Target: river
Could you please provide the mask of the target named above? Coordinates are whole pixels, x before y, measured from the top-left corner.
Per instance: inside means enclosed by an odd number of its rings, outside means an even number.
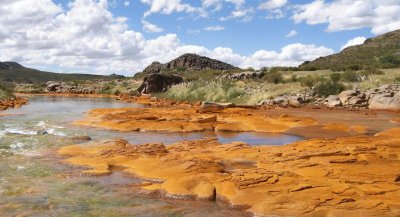
[[[81,118],[91,109],[99,108],[140,107],[142,105],[129,104],[106,98],[87,98],[65,97],[35,96],[30,98],[29,104],[19,109],[0,112],[9,116],[0,117],[0,216],[156,216],[246,216],[243,212],[230,208],[225,204],[219,202],[197,201],[181,201],[140,194],[135,191],[134,185],[137,179],[129,177],[117,171],[110,176],[100,177],[81,176],[78,169],[62,164],[61,159],[54,155],[54,151],[59,147],[74,144],[72,137],[77,136],[89,136],[94,139],[124,138],[132,144],[138,144],[150,142],[161,142],[168,144],[183,140],[193,140],[208,137],[218,137],[219,141],[223,143],[235,141],[242,141],[254,145],[266,144],[271,145],[279,145],[286,144],[302,139],[298,137],[283,134],[239,133],[217,133],[212,132],[178,133],[133,132],[119,132],[95,128],[79,127],[71,125],[72,122]]]

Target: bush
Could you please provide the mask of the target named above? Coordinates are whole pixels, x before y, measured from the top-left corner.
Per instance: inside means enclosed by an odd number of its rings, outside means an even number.
[[[299,79],[298,79],[297,75],[292,75],[289,80],[289,82],[298,82]]]
[[[3,99],[10,98],[14,97],[13,92],[13,86],[9,84],[1,83],[0,84],[0,99]]]
[[[315,90],[314,88],[314,93],[318,95],[323,96],[336,95],[340,93],[346,89],[344,85],[340,83],[336,82],[329,81],[325,82],[322,82],[316,85]]]
[[[398,76],[399,77],[395,77],[394,81],[397,82],[399,82],[400,84],[400,77]]]
[[[351,65],[347,68],[351,70],[357,71],[362,69],[362,67],[358,65]]]
[[[310,88],[310,89],[314,87],[315,83],[316,83],[314,78],[311,76],[306,76],[308,77],[304,77],[300,79],[300,83],[302,87],[303,86]]]
[[[160,94],[160,96],[177,100],[190,101],[204,101],[227,102],[231,102],[245,94],[244,89],[235,85],[235,83],[223,81],[216,81],[210,82],[201,80],[197,81],[175,85],[168,90],[167,92]]]
[[[279,83],[283,83],[284,80],[281,73],[277,72],[271,72],[266,74],[265,74],[263,78],[266,82],[271,83],[277,84]]]
[[[356,82],[360,80],[359,77],[356,72],[352,71],[345,71],[342,75],[341,77],[343,81],[348,82]]]
[[[332,73],[330,76],[330,80],[334,83],[336,83],[340,81],[342,77],[340,73]]]

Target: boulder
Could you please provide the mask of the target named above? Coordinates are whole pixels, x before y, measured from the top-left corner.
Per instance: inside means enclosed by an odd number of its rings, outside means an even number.
[[[338,96],[338,97],[340,100],[342,104],[346,104],[349,100],[351,98],[358,95],[359,93],[359,91],[355,90],[348,90],[341,92]]]
[[[369,104],[369,109],[389,110],[400,110],[400,92],[397,92],[397,93],[393,95],[384,93],[375,95],[370,101]]]
[[[330,95],[325,101],[325,105],[330,108],[337,107],[342,105],[342,103],[339,97],[335,95]]]
[[[183,83],[183,78],[178,76],[173,75],[159,74],[150,74],[144,78],[144,80],[140,87],[138,88],[138,92],[142,94],[157,93],[164,92],[169,89],[172,85]]]
[[[200,108],[200,112],[217,112],[223,110],[225,108],[236,106],[232,103],[221,103],[205,101],[201,104]]]

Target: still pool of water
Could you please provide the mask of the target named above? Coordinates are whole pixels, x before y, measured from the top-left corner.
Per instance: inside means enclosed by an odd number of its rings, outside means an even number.
[[[78,136],[87,135],[94,139],[124,138],[134,145],[149,142],[161,142],[168,144],[183,140],[190,140],[216,136],[223,143],[235,141],[242,141],[254,145],[266,144],[271,145],[280,145],[289,143],[302,139],[295,136],[276,134],[244,133],[219,133],[215,135],[213,132],[187,133],[172,133],[136,132],[125,133],[93,128],[88,128],[71,126],[71,122],[83,117],[89,109],[100,108],[140,107],[140,105],[123,103],[113,99],[97,98],[38,97],[30,97],[30,103],[22,108],[1,112],[0,114],[9,114],[9,116],[0,117],[0,216],[13,216],[17,215],[28,216],[245,216],[243,212],[232,209],[223,204],[214,202],[184,201],[170,200],[140,195],[127,191],[125,186],[136,182],[120,173],[115,173],[108,177],[80,177],[74,169],[58,163],[59,159],[51,154],[54,149],[61,146],[73,144],[70,136]]]

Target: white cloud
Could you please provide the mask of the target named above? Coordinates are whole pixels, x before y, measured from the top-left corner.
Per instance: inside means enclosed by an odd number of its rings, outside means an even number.
[[[127,8],[130,4],[130,1],[129,0],[125,0],[124,3],[124,4]]]
[[[366,38],[364,37],[356,37],[350,40],[344,45],[341,48],[341,50],[343,50],[348,47],[362,44],[366,41]]]
[[[130,75],[141,70],[153,61],[166,62],[184,53],[196,53],[214,58],[242,67],[255,67],[279,65],[297,65],[306,60],[310,60],[333,53],[333,50],[323,47],[312,45],[294,44],[285,46],[280,52],[261,50],[247,56],[241,55],[230,48],[220,47],[211,50],[202,46],[192,45],[186,45],[180,41],[176,34],[167,34],[151,40],[145,39],[142,34],[129,29],[126,17],[115,17],[109,10],[107,0],[77,0],[69,4],[68,8],[62,8],[49,0],[39,0],[34,3],[30,0],[2,1],[0,8],[1,15],[0,20],[0,61],[16,61],[28,66],[42,66],[41,69],[46,69],[48,65],[66,72],[80,72],[102,74],[120,73]]]
[[[299,33],[295,30],[291,30],[286,36],[287,38],[297,36],[298,34]]]
[[[150,5],[150,9],[149,10],[145,12],[144,17],[149,16],[149,15],[154,13],[171,14],[175,12],[176,12],[197,13],[202,16],[206,16],[205,11],[201,9],[203,8],[198,8],[194,7],[189,4],[182,3],[181,0],[141,0],[141,2],[145,4]]]
[[[160,27],[159,27],[156,25],[144,20],[142,20],[143,30],[147,32],[154,33],[158,33],[163,31],[164,30]]]
[[[210,26],[203,29],[206,31],[220,31],[225,29],[225,27],[218,25],[214,26]]]
[[[259,10],[269,10],[276,9],[282,7],[287,4],[287,0],[268,0],[268,1],[261,3],[258,7]]]
[[[372,33],[377,34],[382,34],[400,28],[400,0],[337,0],[330,2],[326,2],[323,0],[316,0],[308,4],[300,5],[296,6],[294,14],[292,18],[296,23],[305,22],[311,25],[326,23],[328,24],[327,31],[337,31],[358,29],[367,27],[371,28]]]
[[[205,8],[213,8],[214,11],[218,11],[222,9],[223,5],[223,0],[202,0],[202,7]]]

